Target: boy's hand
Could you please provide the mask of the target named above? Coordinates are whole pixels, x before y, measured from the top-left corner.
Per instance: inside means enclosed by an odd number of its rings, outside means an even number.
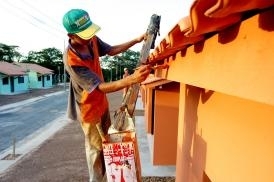
[[[151,71],[151,66],[149,65],[143,65],[139,67],[138,67],[132,75],[133,82],[135,83],[139,83],[145,80],[150,73]]]
[[[136,41],[139,43],[143,41],[144,39],[145,41],[147,37],[147,33],[145,33],[140,36],[141,37],[136,38]]]

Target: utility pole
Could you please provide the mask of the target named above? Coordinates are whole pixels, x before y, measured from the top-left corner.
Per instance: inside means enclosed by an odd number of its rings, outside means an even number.
[[[64,72],[63,77],[64,87],[64,91],[66,91],[66,72],[64,63],[63,62],[64,71],[63,69]],[[64,41],[64,52],[66,47],[65,44],[65,39]]]
[[[111,79],[110,80],[112,83],[112,66],[110,70],[111,75],[110,77]]]
[[[66,74],[65,65],[64,67],[64,72],[63,76],[64,84],[64,91],[66,91]]]
[[[61,75],[60,70],[60,66],[58,66],[58,83],[62,82],[61,81]]]

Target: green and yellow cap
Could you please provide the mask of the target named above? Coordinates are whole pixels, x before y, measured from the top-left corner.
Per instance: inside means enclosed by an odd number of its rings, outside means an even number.
[[[69,34],[70,33],[75,34],[79,36],[81,38],[87,40],[94,36],[100,29],[100,27],[91,21],[91,20],[88,13],[84,10],[80,9],[70,9],[63,17],[63,25]]]

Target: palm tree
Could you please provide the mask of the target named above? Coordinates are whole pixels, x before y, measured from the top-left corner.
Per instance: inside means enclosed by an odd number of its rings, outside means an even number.
[[[22,53],[21,55],[16,49],[20,46],[9,45],[5,45],[7,44],[0,43],[0,61],[12,62],[17,61],[19,62],[21,57],[22,57]]]

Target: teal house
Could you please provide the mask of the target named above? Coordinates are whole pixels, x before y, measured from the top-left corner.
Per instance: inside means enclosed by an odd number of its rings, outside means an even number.
[[[53,85],[52,76],[54,71],[44,67],[37,64],[25,63],[10,63],[2,61],[0,61],[0,95],[10,95],[24,93],[28,92],[32,89],[42,89],[51,88]]]
[[[27,63],[15,63],[19,66],[25,69],[28,76],[29,84],[29,88],[32,89],[36,89],[51,88],[53,85],[52,74],[53,76],[53,70],[46,68],[37,64]]]
[[[0,61],[0,94],[3,95],[10,95],[28,92],[29,91],[29,87],[28,86],[29,80],[28,75],[25,69],[21,67],[21,66],[6,62]]]

